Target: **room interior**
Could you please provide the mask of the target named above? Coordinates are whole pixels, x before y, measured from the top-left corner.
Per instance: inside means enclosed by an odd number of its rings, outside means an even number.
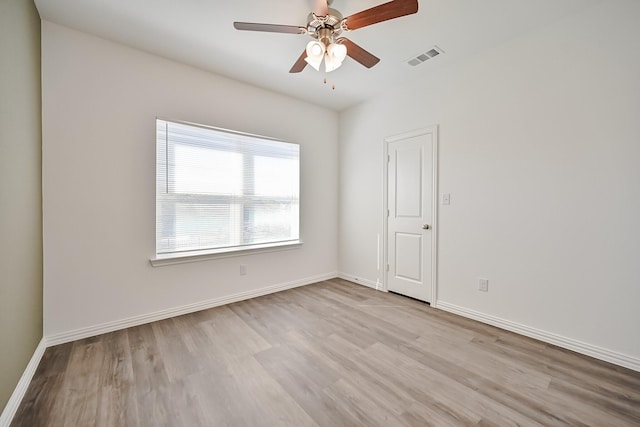
[[[385,138],[418,129],[437,128],[437,272],[433,308],[484,323],[640,372],[639,310],[640,184],[638,121],[640,113],[639,4],[633,0],[509,1],[421,1],[418,13],[354,31],[347,36],[382,60],[370,69],[347,57],[340,68],[328,74],[306,67],[301,73],[288,73],[309,40],[298,34],[272,34],[234,30],[232,21],[302,25],[314,2],[253,2],[249,0],[208,5],[137,2],[7,0],[0,7],[0,183],[2,247],[0,404],[4,409],[0,425],[9,424],[47,347],[336,278],[384,291]],[[292,249],[152,267],[155,250],[155,117],[167,117],[296,142],[301,146],[301,246]],[[379,3],[366,0],[336,0],[331,5],[346,16]],[[435,46],[443,53],[416,66],[407,62]],[[478,291],[478,279],[488,278],[488,292]],[[443,194],[450,195],[450,204],[441,204]]]

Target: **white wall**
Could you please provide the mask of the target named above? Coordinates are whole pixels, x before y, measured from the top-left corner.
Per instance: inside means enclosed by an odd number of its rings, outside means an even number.
[[[334,273],[337,269],[337,113],[176,63],[44,21],[42,29],[43,103],[43,169],[45,337],[207,300]],[[300,249],[153,268],[148,261],[155,253],[155,116],[202,123],[273,137],[301,144],[301,236],[305,243]],[[239,277],[239,264],[247,264],[248,275]]]
[[[451,193],[451,206],[439,206],[439,301],[564,337],[640,361],[640,154],[640,2],[622,0],[605,2],[474,58],[406,84],[397,90],[346,111],[340,115],[340,272],[375,282],[383,274],[376,270],[376,237],[382,230],[383,137],[438,123],[440,136],[440,193]],[[477,292],[477,277],[489,277],[489,293]]]

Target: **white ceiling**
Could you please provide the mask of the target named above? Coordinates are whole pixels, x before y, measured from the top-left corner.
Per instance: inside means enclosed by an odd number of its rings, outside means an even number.
[[[394,85],[413,79],[426,78],[434,70],[496,46],[596,2],[598,0],[419,0],[419,13],[352,31],[347,37],[380,58],[381,62],[370,70],[347,57],[340,69],[326,75],[329,84],[323,84],[324,74],[307,66],[302,73],[291,75],[288,71],[311,38],[303,35],[238,31],[232,27],[233,21],[255,22],[304,26],[314,0],[179,0],[35,0],[42,19],[70,27],[206,70],[340,111],[361,101],[380,91],[392,89]],[[385,2],[381,0],[334,0],[331,6],[346,16]],[[406,60],[425,51],[435,44],[447,53],[415,67],[408,66]]]

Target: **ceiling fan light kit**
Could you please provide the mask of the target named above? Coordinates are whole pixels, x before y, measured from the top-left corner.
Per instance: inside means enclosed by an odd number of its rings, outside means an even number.
[[[323,58],[325,63],[325,72],[330,72],[340,67],[347,54],[346,46],[337,43],[336,36],[342,32],[342,24],[344,21],[337,11],[328,10],[335,14],[319,17],[314,13],[310,14],[309,23],[305,29],[306,33],[317,39],[310,42],[307,46],[307,57],[305,61],[318,71]],[[319,50],[322,49],[321,55]]]
[[[239,30],[285,33],[307,35],[314,39],[307,44],[306,48],[290,70],[289,73],[299,73],[309,64],[318,72],[324,58],[325,72],[330,72],[340,67],[347,55],[365,67],[371,68],[381,60],[346,37],[338,37],[343,33],[388,20],[416,13],[418,9],[418,0],[393,0],[360,12],[345,18],[337,11],[329,8],[327,0],[316,0],[314,10],[309,16],[306,27],[299,27],[288,25],[282,25],[239,22],[234,22],[234,27]]]
[[[330,30],[323,28],[317,32],[318,36],[318,40],[313,40],[308,43],[305,51],[307,56],[304,60],[315,69],[319,71],[323,58],[325,62],[325,72],[330,72],[336,69],[341,65],[347,54],[347,50],[346,46],[337,43],[334,38],[334,34]]]

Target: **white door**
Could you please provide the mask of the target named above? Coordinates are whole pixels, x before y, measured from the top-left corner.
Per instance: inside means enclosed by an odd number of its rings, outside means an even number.
[[[409,135],[388,141],[388,170],[387,191],[388,221],[387,226],[388,258],[387,290],[431,303],[432,287],[433,191],[433,143],[433,132]]]

